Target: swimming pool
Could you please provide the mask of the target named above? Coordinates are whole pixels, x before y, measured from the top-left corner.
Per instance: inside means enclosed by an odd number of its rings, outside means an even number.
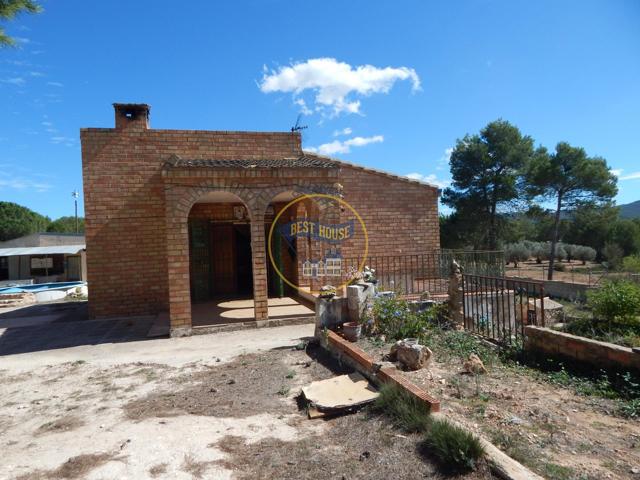
[[[87,283],[80,281],[76,281],[72,282],[62,282],[38,284],[24,285],[0,288],[0,294],[18,293],[29,292],[33,293],[54,290],[66,290],[84,285]]]
[[[70,293],[79,293],[83,295],[87,295],[88,291],[86,282],[80,281],[62,282],[14,286],[10,287],[0,288],[0,299],[3,294],[32,293],[35,297],[36,303],[65,299]]]

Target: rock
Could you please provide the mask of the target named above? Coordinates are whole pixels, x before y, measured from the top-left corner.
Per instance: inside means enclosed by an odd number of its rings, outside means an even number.
[[[464,372],[477,375],[482,374],[488,373],[488,372],[480,358],[475,354],[473,353],[469,355],[468,360],[464,362],[463,367]]]
[[[427,347],[406,339],[396,342],[391,348],[389,359],[392,361],[396,361],[402,364],[402,366],[408,370],[418,370],[428,365],[432,355],[432,351]]]
[[[635,475],[636,475],[640,474],[640,468],[636,467],[632,467],[630,470],[631,473]]]

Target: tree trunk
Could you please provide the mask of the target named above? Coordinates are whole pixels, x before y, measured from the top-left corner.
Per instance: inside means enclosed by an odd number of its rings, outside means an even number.
[[[496,206],[492,204],[490,215],[489,246],[488,244],[489,250],[496,250],[497,246],[496,223]]]
[[[557,205],[554,222],[554,226],[552,239],[549,263],[548,280],[553,280],[553,271],[555,260],[555,252],[558,239],[559,231],[559,226],[562,203],[562,193],[558,193]]]

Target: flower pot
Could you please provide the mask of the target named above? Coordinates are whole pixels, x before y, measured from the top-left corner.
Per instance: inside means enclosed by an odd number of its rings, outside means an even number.
[[[356,322],[346,322],[342,325],[344,338],[352,342],[356,342],[359,338],[361,334],[361,325]]]

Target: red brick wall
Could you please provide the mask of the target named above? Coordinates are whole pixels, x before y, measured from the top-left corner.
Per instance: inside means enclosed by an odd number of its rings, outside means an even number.
[[[248,198],[243,198],[253,216],[252,231],[254,235],[254,271],[264,272],[264,235],[260,210],[266,201],[259,194],[274,195],[284,185],[332,185],[337,179],[329,172],[304,169],[245,171],[236,174],[195,169],[184,176],[179,171],[172,177],[163,172],[163,163],[174,155],[189,159],[251,159],[291,157],[301,154],[300,136],[287,133],[218,132],[171,130],[148,130],[134,121],[120,129],[83,129],[81,133],[86,224],[87,268],[90,296],[89,308],[91,318],[153,314],[169,309],[169,299],[173,298],[172,317],[179,318],[178,325],[188,325],[189,311],[186,217],[176,217],[190,210],[192,198],[184,192],[201,190],[204,181],[211,185],[225,185],[241,196],[248,192]],[[338,181],[344,186],[345,199],[353,205],[362,216],[370,235],[370,255],[421,253],[439,248],[436,189],[344,164]],[[362,244],[357,244],[343,255],[361,255]],[[170,296],[169,277],[173,282],[184,281],[186,287],[173,287]],[[193,214],[216,214],[198,205]],[[256,281],[261,293],[266,280],[259,277]],[[260,298],[260,308],[266,312],[266,299]],[[174,209],[172,201],[185,203]]]
[[[425,185],[348,165],[342,165],[340,181],[344,188],[344,199],[361,215],[369,235],[369,256],[413,254],[431,252],[440,248],[438,209],[438,190]],[[353,242],[348,242],[349,246],[342,249],[343,257],[359,257],[364,248],[364,238],[357,226]],[[348,210],[343,213],[343,218],[352,219],[353,215]]]
[[[300,136],[287,133],[219,132],[181,130],[145,130],[133,126],[126,129],[81,129],[87,253],[87,272],[90,289],[89,313],[92,318],[152,314],[168,309],[167,262],[164,189],[162,174],[163,163],[174,153],[192,159],[254,159],[293,156],[300,151]]]

